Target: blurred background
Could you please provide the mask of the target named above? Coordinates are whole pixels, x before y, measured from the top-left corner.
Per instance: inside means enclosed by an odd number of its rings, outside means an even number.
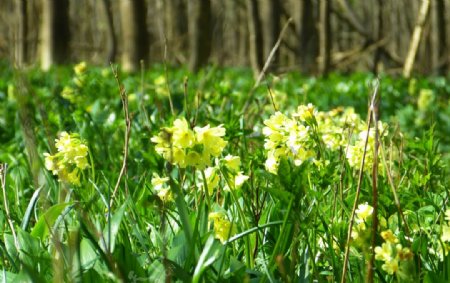
[[[0,0],[0,58],[9,60],[16,65],[38,65],[46,71],[54,64],[75,63],[84,60],[91,64],[106,65],[111,61],[119,63],[125,71],[136,71],[140,69],[140,61],[144,60],[146,67],[153,63],[184,64],[194,72],[204,65],[251,67],[257,75],[280,37],[280,43],[270,64],[270,70],[279,72],[297,70],[306,74],[325,74],[331,71],[347,72],[362,71],[384,72],[390,74],[413,73],[429,75],[443,75],[449,72],[450,0],[206,0]]]

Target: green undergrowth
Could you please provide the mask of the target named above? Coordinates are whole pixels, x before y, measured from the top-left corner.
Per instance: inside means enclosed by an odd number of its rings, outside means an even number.
[[[9,282],[331,282],[341,281],[345,260],[347,282],[361,282],[372,276],[377,282],[448,282],[450,275],[450,213],[448,209],[450,128],[450,81],[443,77],[404,79],[380,75],[378,125],[367,120],[370,98],[374,91],[376,78],[372,74],[331,75],[326,78],[305,77],[297,73],[270,75],[255,89],[251,70],[208,67],[194,75],[182,68],[155,66],[145,72],[132,75],[119,73],[116,80],[113,69],[80,65],[56,68],[47,73],[36,70],[14,70],[2,63],[0,74],[0,159],[3,168],[0,225],[1,278]],[[373,254],[373,275],[367,270]]]

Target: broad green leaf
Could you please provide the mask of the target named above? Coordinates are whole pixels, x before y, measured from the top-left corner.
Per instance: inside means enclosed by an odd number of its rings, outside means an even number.
[[[61,203],[55,205],[51,207],[41,216],[31,232],[31,235],[35,237],[40,238],[42,241],[49,233],[49,227],[52,228],[58,218],[64,210],[64,209],[70,205],[72,204],[70,203]]]
[[[95,250],[95,249],[92,244],[88,239],[84,238],[81,240],[80,247],[80,260],[82,268],[85,270],[89,269],[93,267],[98,257],[98,255]]]

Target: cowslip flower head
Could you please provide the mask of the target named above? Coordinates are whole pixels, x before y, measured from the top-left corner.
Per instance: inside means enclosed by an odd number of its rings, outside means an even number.
[[[211,159],[220,155],[227,143],[223,138],[225,135],[225,129],[221,125],[217,127],[212,127],[208,125],[204,127],[195,127],[193,131],[185,118],[178,118],[173,123],[173,127],[166,127],[161,130],[159,134],[151,138],[151,141],[156,144],[155,147],[156,152],[161,155],[168,161],[183,168],[188,166],[192,166],[202,170],[211,165]]]
[[[81,140],[77,134],[70,134],[66,132],[62,132],[59,136],[59,139],[55,139],[55,146],[57,150],[57,154],[51,155],[48,153],[44,153],[45,159],[45,166],[47,170],[52,171],[53,174],[58,176],[59,180],[65,182],[76,185],[80,184],[80,176],[81,171],[89,167],[89,163],[87,158],[88,154],[88,146]]]
[[[373,207],[367,204],[367,202],[363,204],[359,204],[357,209],[356,211],[357,221],[362,222],[364,222],[372,215],[373,211]]]
[[[208,219],[213,221],[214,225],[214,228],[215,238],[220,240],[223,244],[224,243],[232,236],[236,234],[236,226],[232,223],[226,218],[226,214],[222,212],[213,212],[209,214]]]

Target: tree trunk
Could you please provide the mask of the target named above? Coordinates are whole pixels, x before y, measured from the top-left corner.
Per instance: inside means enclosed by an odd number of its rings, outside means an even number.
[[[269,55],[272,49],[277,41],[280,30],[281,8],[279,0],[266,0],[260,2],[261,19],[262,29],[262,37],[264,52],[263,57],[264,61]],[[276,66],[278,63],[278,52],[273,58],[272,67]]]
[[[327,0],[320,0],[319,5],[319,58],[318,62],[319,72],[322,76],[326,76],[330,70],[331,62],[331,29],[330,25],[331,5],[331,1]]]
[[[438,55],[439,60],[438,61],[438,75],[445,75],[448,67],[450,58],[448,53],[447,30],[445,14],[446,8],[445,4],[445,0],[436,0],[437,26],[437,31],[438,35],[437,36],[439,44]]]
[[[247,0],[247,16],[249,36],[249,49],[250,62],[256,79],[262,67],[262,47],[261,49],[262,44],[261,27],[260,20],[258,12],[258,2],[255,0]]]
[[[27,1],[23,0],[16,1],[17,21],[15,41],[16,45],[15,50],[15,64],[19,67],[23,66],[23,65],[27,60],[27,36],[28,32],[27,27],[28,27],[27,6]]]
[[[187,45],[186,43],[187,39],[188,28],[186,10],[186,4],[181,0],[164,0],[165,16],[165,31],[167,38],[169,47],[174,55],[175,55],[174,59],[182,63],[186,63],[185,61],[185,57],[181,56],[186,49]]]
[[[314,8],[312,0],[294,0],[294,3],[296,3],[295,9],[296,13],[295,21],[295,25],[298,32],[298,38],[297,55],[299,59],[300,66],[300,70],[305,73],[310,73],[314,69],[315,63],[315,59],[318,53],[317,50],[317,31],[315,23],[314,12]]]
[[[148,52],[148,36],[146,27],[146,11],[145,0],[121,0],[120,5],[123,50],[122,51],[122,69],[126,72],[134,72],[139,70],[140,66],[140,60],[146,60]]]
[[[103,7],[107,21],[107,33],[108,35],[107,50],[108,57],[106,62],[107,66],[110,62],[114,62],[116,57],[117,49],[117,42],[115,34],[114,23],[113,18],[113,14],[110,0],[104,0],[102,1]]]
[[[403,71],[403,75],[405,78],[409,78],[411,74],[419,45],[422,35],[425,24],[429,14],[430,0],[422,0],[422,3],[419,12],[416,26],[414,30],[413,34],[411,38],[410,45],[406,59]]]
[[[384,22],[383,18],[383,14],[384,0],[379,0],[377,1],[378,5],[378,22],[377,33],[378,33],[376,37],[378,42],[380,42],[383,38],[383,34],[384,26],[383,22]],[[381,46],[378,46],[375,51],[373,68],[373,72],[376,74],[379,72],[382,67],[381,64],[382,50]]]
[[[198,71],[201,66],[207,65],[211,51],[212,31],[212,24],[211,0],[192,0],[188,2],[189,16],[189,29],[190,51],[189,69],[194,72]]]
[[[43,10],[41,25],[41,68],[46,71],[50,68],[52,64],[59,63],[63,63],[67,62],[70,55],[69,45],[70,41],[69,16],[69,0],[43,0],[42,5],[42,12]]]

